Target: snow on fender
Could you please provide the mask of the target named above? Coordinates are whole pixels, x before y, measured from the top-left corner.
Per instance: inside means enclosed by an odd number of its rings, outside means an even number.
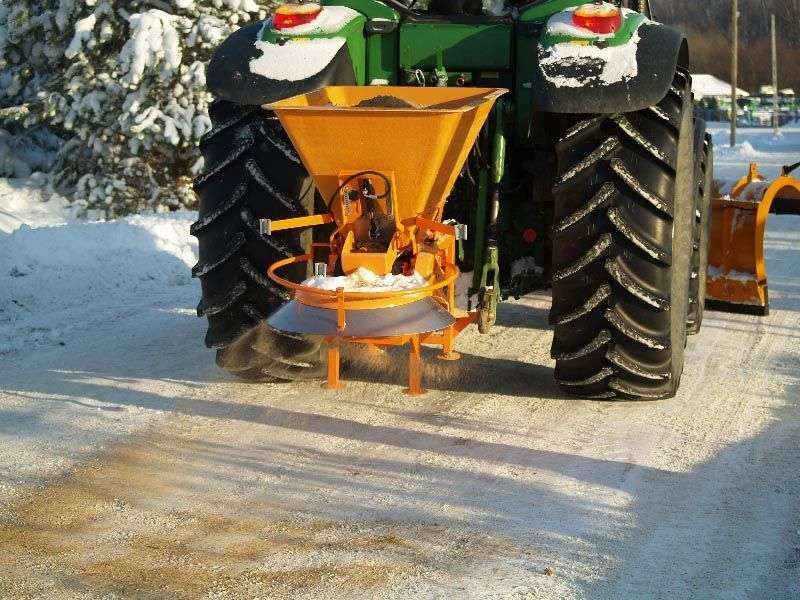
[[[638,68],[636,55],[640,37],[637,27],[629,41],[621,45],[600,47],[596,45],[575,43],[571,41],[558,43],[548,48],[539,46],[539,65],[544,78],[557,87],[579,88],[589,85],[608,85],[629,80],[637,76]],[[572,9],[568,9],[552,16],[548,22],[547,33],[554,35],[569,35],[573,37],[608,39],[614,34],[597,34],[571,24]],[[623,17],[634,11],[623,9]],[[645,19],[639,26],[651,22]]]
[[[259,34],[255,43],[256,48],[262,52],[261,56],[251,60],[249,66],[251,72],[269,79],[280,81],[300,81],[316,75],[326,68],[346,42],[344,37],[317,38],[299,37],[291,37],[281,45],[262,40]],[[338,32],[350,21],[359,16],[358,12],[347,7],[325,6],[315,20],[310,23],[280,30],[280,34],[290,36],[329,35]],[[271,27],[271,19],[265,23],[264,28]]]
[[[262,56],[251,60],[249,64],[251,72],[269,79],[281,81],[299,81],[307,79],[319,73],[328,66],[345,43],[345,38],[341,37],[312,39],[304,38],[288,40],[283,46],[260,40],[255,43],[256,48],[262,51]]]

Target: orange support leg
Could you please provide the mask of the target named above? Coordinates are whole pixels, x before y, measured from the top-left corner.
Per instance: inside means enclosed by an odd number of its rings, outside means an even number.
[[[421,395],[427,392],[422,386],[421,380],[422,380],[421,343],[419,334],[411,337],[409,348],[409,387],[404,390],[404,393],[410,395]]]
[[[346,386],[340,379],[340,350],[339,346],[340,340],[339,336],[328,340],[328,353],[327,376],[327,380],[322,387],[329,389],[340,389]]]
[[[454,326],[451,326],[442,332],[442,351],[438,356],[439,359],[453,361],[460,359],[460,354],[454,350],[454,345],[455,337],[457,333]]]

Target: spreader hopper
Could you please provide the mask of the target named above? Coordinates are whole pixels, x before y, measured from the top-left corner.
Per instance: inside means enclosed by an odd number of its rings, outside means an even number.
[[[455,307],[456,240],[466,236],[466,227],[441,221],[445,201],[496,99],[507,90],[474,88],[366,87],[333,86],[266,105],[277,115],[323,199],[328,212],[299,218],[261,222],[262,232],[268,235],[282,229],[333,224],[329,243],[315,244],[309,254],[287,258],[270,266],[269,277],[293,292],[293,299],[269,317],[268,323],[276,329],[296,333],[324,335],[329,344],[328,387],[339,387],[338,346],[341,339],[379,346],[410,344],[409,392],[421,393],[420,345],[424,343],[442,346],[441,358],[454,359],[453,338],[476,317]],[[298,262],[313,262],[315,277],[302,282],[290,281],[278,274],[279,269]]]
[[[342,174],[370,170],[379,172],[394,180],[394,194],[398,215],[401,220],[422,216],[433,219],[441,209],[472,146],[496,99],[506,91],[502,89],[365,86],[332,86],[272,103],[268,108],[275,111],[326,202],[330,203],[341,181]]]

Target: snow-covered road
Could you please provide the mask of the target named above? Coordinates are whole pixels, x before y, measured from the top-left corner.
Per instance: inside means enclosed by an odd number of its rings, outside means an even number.
[[[204,323],[193,315],[199,291],[187,275],[196,249],[186,233],[193,214],[137,216],[113,223],[18,229],[13,235],[0,233],[0,585],[0,598],[208,597],[237,598],[800,598],[800,217],[771,217],[766,243],[772,312],[768,318],[707,312],[702,332],[690,340],[681,391],[675,399],[656,402],[591,402],[564,398],[552,382],[546,294],[501,305],[499,324],[488,336],[469,330],[458,340],[463,359],[457,363],[426,362],[428,396],[410,398],[400,393],[402,372],[349,371],[347,390],[322,391],[316,383],[250,385],[229,378],[214,366],[212,353],[203,348]],[[800,131],[794,129],[777,142],[755,130],[740,132],[749,146],[719,151],[718,170],[724,178],[739,176],[750,159],[766,163],[768,176],[800,153]],[[721,144],[727,133],[720,127],[714,135]]]

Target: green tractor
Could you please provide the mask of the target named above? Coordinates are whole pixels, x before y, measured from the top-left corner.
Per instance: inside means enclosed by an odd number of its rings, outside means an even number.
[[[675,395],[683,369],[686,335],[699,331],[704,305],[713,156],[703,120],[693,118],[687,41],[680,31],[653,21],[648,0],[582,4],[575,0],[538,0],[525,4],[482,4],[475,0],[431,0],[425,9],[395,0],[323,0],[323,4],[291,4],[278,7],[270,19],[237,30],[219,46],[207,69],[207,86],[216,99],[211,108],[212,128],[200,143],[206,170],[195,182],[201,213],[191,232],[199,239],[199,261],[193,272],[203,283],[198,315],[208,318],[207,346],[217,349],[217,364],[247,379],[261,380],[318,378],[325,369],[319,340],[265,329],[263,321],[288,299],[285,292],[265,275],[268,266],[282,258],[303,253],[314,240],[310,230],[286,230],[267,235],[259,228],[264,219],[283,219],[312,214],[322,200],[276,115],[263,105],[330,85],[457,86],[507,88],[480,134],[449,197],[444,216],[468,227],[458,255],[461,272],[472,272],[470,295],[477,304],[481,333],[492,327],[500,300],[551,287],[555,379],[565,392],[587,398],[665,398]]]

